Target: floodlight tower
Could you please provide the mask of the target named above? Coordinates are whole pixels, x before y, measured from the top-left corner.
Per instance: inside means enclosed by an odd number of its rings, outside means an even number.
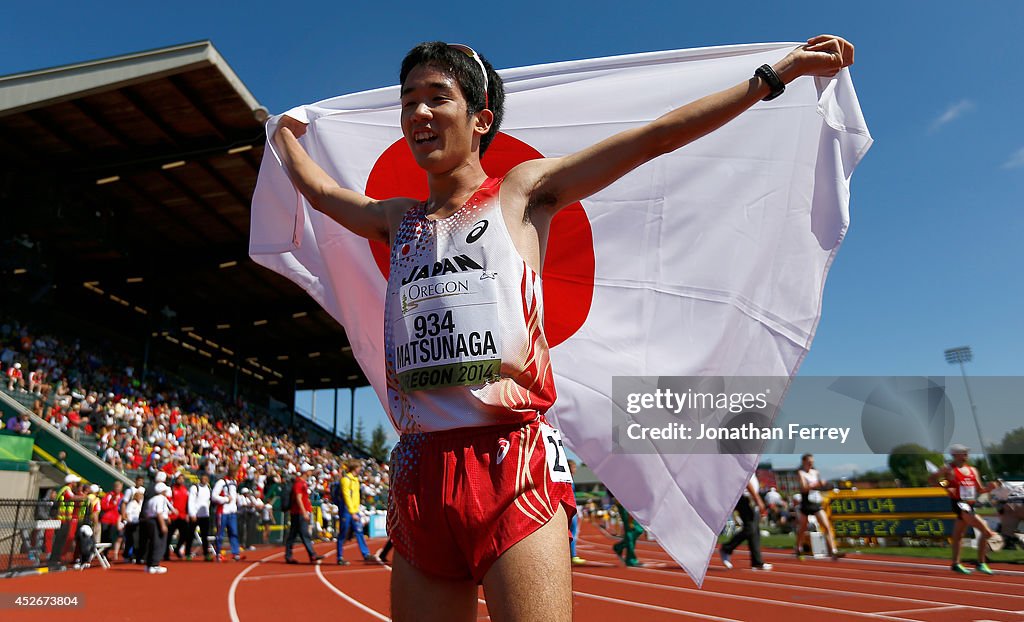
[[[947,363],[952,364],[958,364],[961,370],[964,383],[975,424],[983,456],[991,470],[992,465],[988,458],[985,442],[983,437],[975,404],[970,387],[964,364],[972,361],[973,355],[970,346],[962,346],[948,349],[944,352]]]

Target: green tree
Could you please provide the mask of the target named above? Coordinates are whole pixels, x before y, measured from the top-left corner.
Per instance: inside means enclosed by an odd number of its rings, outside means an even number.
[[[888,470],[869,470],[852,478],[854,482],[859,482],[879,484],[885,482],[891,482],[894,478],[893,474]]]
[[[1001,442],[988,447],[988,453],[994,471],[999,477],[1024,475],[1024,426],[1006,433]]]
[[[356,420],[356,428],[354,434],[353,441],[356,446],[360,448],[366,448],[367,444],[364,426],[362,418],[361,417]]]
[[[388,457],[389,449],[386,430],[382,424],[378,423],[372,432],[369,450],[370,455],[380,462],[386,461]]]
[[[976,467],[983,482],[991,481],[999,478],[995,474],[992,464],[993,458],[990,454],[987,460],[984,456],[979,456],[969,461],[969,463]]]
[[[934,452],[918,444],[910,443],[896,446],[889,455],[888,464],[893,476],[899,480],[903,486],[914,487],[928,486],[928,473],[925,463],[926,459],[936,466],[943,464],[943,457],[940,453]]]

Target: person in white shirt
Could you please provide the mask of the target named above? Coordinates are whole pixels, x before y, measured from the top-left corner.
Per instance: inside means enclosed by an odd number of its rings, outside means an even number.
[[[166,540],[168,531],[169,517],[171,511],[170,496],[170,488],[164,482],[158,482],[154,488],[155,495],[145,502],[142,514],[143,527],[148,535],[148,548],[146,560],[146,572],[152,574],[161,574],[167,572],[167,568],[159,565],[167,546]]]
[[[248,548],[250,536],[249,529],[249,515],[253,512],[252,501],[249,488],[243,487],[239,490],[238,503],[238,516],[237,520],[239,529],[239,536],[240,548]]]
[[[189,491],[188,510],[189,527],[185,545],[186,559],[192,559],[191,550],[196,529],[198,526],[205,561],[212,561],[213,556],[210,550],[211,545],[208,538],[210,527],[210,516],[212,491],[209,485],[209,475],[203,472],[200,476],[200,482],[191,486]]]
[[[238,508],[238,499],[237,484],[235,480],[236,474],[236,467],[229,463],[226,475],[215,484],[211,496],[212,501],[219,506],[219,519],[215,545],[215,554],[219,560],[221,556],[222,545],[225,532],[227,532],[230,542],[233,560],[237,562],[241,560],[239,545],[237,516]]]
[[[141,486],[131,489],[130,500],[124,504],[123,517],[125,524],[125,561],[138,564],[142,563],[145,554],[140,545],[141,538],[139,533],[140,525],[140,517],[143,507],[144,487]]]
[[[104,450],[103,457],[103,461],[108,464],[114,466],[118,464],[120,456],[119,455],[116,448],[111,445]]]
[[[156,484],[162,483],[166,483],[167,475],[164,471],[159,471],[155,474],[153,483],[143,488],[144,492],[144,497],[143,506],[145,509],[145,503],[156,494],[155,489]],[[139,547],[141,551],[141,555],[145,556],[149,548],[148,531],[142,526],[139,531]]]
[[[145,483],[145,479],[142,475],[135,477],[135,484],[125,489],[125,498],[131,500],[134,496],[135,492],[141,492],[145,493],[146,488]]]

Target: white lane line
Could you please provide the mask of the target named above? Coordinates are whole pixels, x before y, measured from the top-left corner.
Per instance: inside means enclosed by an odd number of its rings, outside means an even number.
[[[256,562],[251,564],[237,575],[230,586],[228,596],[228,605],[230,617],[232,622],[240,622],[237,612],[235,602],[235,597],[237,588],[242,579],[253,569],[271,559],[277,557],[281,556],[285,553],[282,551],[277,553],[267,556]]]
[[[319,580],[333,592],[357,608],[374,617],[385,622],[391,622],[391,619],[358,601],[336,587],[326,579],[320,569],[320,565],[315,566],[315,573]]]
[[[722,577],[716,573],[707,575],[704,582],[713,581],[731,583],[741,583],[745,585],[762,585],[767,587],[788,589],[799,592],[821,592],[837,596],[848,595],[854,595],[865,598],[902,602],[925,605],[947,605],[972,606],[953,602],[930,599],[926,600],[900,596],[876,594],[869,592],[856,591],[848,588],[844,589],[832,589],[813,586],[778,583],[770,582],[771,575],[793,574],[773,571],[764,573],[765,580],[760,580],[749,577],[745,579]],[[677,578],[681,576],[678,571],[670,571],[647,567],[640,567],[632,569],[639,572],[661,572]],[[988,606],[988,610],[1006,613],[1013,613],[1009,610]],[[808,574],[801,574],[800,577],[807,578]],[[871,580],[862,580],[866,583]],[[595,553],[599,555],[605,555],[602,553]]]
[[[574,576],[580,576],[602,581],[626,584],[678,592],[695,593],[715,598],[720,598],[748,603],[755,602],[810,610],[832,614],[840,612],[851,616],[905,622],[910,619],[883,615],[874,613],[845,610],[834,607],[828,607],[749,596],[737,595],[700,589],[631,580],[592,574],[585,572],[577,572]],[[742,581],[736,580],[737,582],[746,583]],[[642,567],[636,570],[644,570]],[[650,572],[658,572],[654,570]]]
[[[924,568],[940,570],[949,568],[943,564],[936,564],[881,560],[863,559],[856,557],[848,557],[837,563],[830,560],[822,561],[808,559],[802,562],[794,561],[792,554],[769,552],[764,552],[763,557],[784,558],[783,563],[791,567],[809,568],[839,572],[870,573],[890,577],[892,573],[886,573],[882,570],[851,567],[860,564],[878,565],[888,567],[903,567]],[[982,585],[989,586],[1005,586],[1013,588],[1020,588],[1022,584],[1016,582],[998,581],[987,578]],[[951,576],[929,576],[928,581],[953,581],[962,586],[964,578]],[[589,541],[581,540],[586,548],[603,553],[603,549],[607,548]],[[1024,571],[1000,570],[995,571],[997,575],[1024,575]],[[662,550],[653,550],[644,553],[659,553],[671,562],[671,557]],[[820,564],[815,567],[811,564]]]
[[[622,558],[616,554],[607,551],[609,547],[594,546],[581,540],[581,542],[577,544],[577,548],[599,555],[609,557],[617,560],[617,563],[595,562],[600,565],[611,567],[623,567]],[[649,557],[645,557],[643,561],[645,567],[668,568],[679,568],[678,564],[670,558],[666,560],[661,560],[657,559],[653,560]]]
[[[857,583],[891,586],[898,586],[907,590],[916,589],[930,591],[937,591],[948,594],[950,590],[948,587],[924,585],[909,583],[858,578]],[[977,589],[972,584],[970,593],[975,594],[996,596],[1002,599],[1020,599],[1024,597],[1015,595]],[[809,574],[805,573],[786,572],[775,567],[770,574],[774,576],[791,576],[805,579]],[[850,581],[845,577],[832,577],[821,574],[814,574],[815,579],[819,581],[825,580],[841,582]],[[956,606],[957,603],[931,600],[931,602]],[[857,593],[844,588],[843,592]],[[986,580],[985,585],[989,585]]]
[[[916,613],[933,612],[954,609],[982,609],[982,608],[967,606],[959,606],[954,605],[950,606],[924,608],[877,612],[884,615],[895,614],[905,614]]]
[[[948,571],[949,566],[943,563],[927,563],[892,560],[863,559],[858,557],[845,557],[843,563],[852,562],[859,564],[877,565],[895,567],[924,568],[938,570],[947,569]],[[1020,571],[1000,569],[995,571],[996,575],[1017,576],[1024,576],[1024,571]],[[770,552],[763,554],[767,556],[793,558],[792,554]]]
[[[285,551],[281,551],[268,555],[252,563],[235,577],[229,589],[228,598],[228,605],[231,622],[240,622],[235,603],[237,587],[249,572],[258,566],[272,559],[283,556]],[[248,580],[260,579],[260,577],[248,578]]]
[[[705,620],[713,620],[717,622],[742,622],[739,620],[719,617],[706,614],[695,614],[676,609],[621,599],[582,592],[574,590],[573,595],[596,600],[646,609],[687,617]]]
[[[589,560],[585,560],[586,563],[580,565],[579,567],[594,567],[611,568],[623,566],[619,563],[603,562],[591,560],[587,559]]]
[[[247,577],[242,581],[250,582],[271,579],[284,578],[307,577],[314,573],[308,572],[296,572],[294,573],[283,573],[253,577]],[[385,569],[377,567],[375,568],[368,568],[348,570],[338,570],[324,571],[323,575],[336,574],[354,574],[374,572],[379,572]]]
[[[895,574],[888,571],[850,567],[858,561],[848,559],[840,564],[829,563],[815,566],[812,562],[776,562],[775,567],[780,568],[814,570],[817,577],[827,577],[841,580],[845,580],[844,573],[879,575],[884,578],[890,583],[910,587],[925,587],[918,583],[912,583],[904,581],[894,581],[898,578],[910,578],[915,577],[927,580],[930,584],[941,583],[954,583],[952,587],[967,588],[966,581],[973,581],[969,585],[972,592],[987,593],[1003,596],[1005,591],[990,591],[975,589],[983,586],[996,588],[1001,587],[1021,589],[1023,584],[1017,582],[999,581],[988,577],[981,581],[973,580],[963,576],[944,576],[929,574],[925,575],[910,573]]]
[[[852,562],[879,565],[921,568],[941,569],[950,567],[945,561],[939,560],[933,563],[923,562],[911,562],[895,560],[862,559],[858,557],[846,557],[844,563]],[[638,540],[636,544],[653,547],[654,551],[666,554],[658,542]],[[1003,574],[1009,576],[1024,576],[1024,571],[1012,570],[996,570],[996,575]],[[779,557],[793,559],[792,553],[782,553],[770,551],[762,553],[766,556]],[[608,536],[616,540],[622,539],[597,526]],[[594,545],[600,546],[605,543],[597,543],[590,541]],[[612,543],[608,542],[606,546],[610,547]],[[585,541],[582,537],[581,541]]]
[[[909,590],[914,589],[929,591],[937,591],[948,594],[950,590],[948,587],[903,582],[890,580],[886,581],[871,579],[857,578],[856,582],[860,584],[873,584],[887,586],[898,586]],[[808,576],[808,572],[788,572],[776,565],[770,573],[765,573],[765,579],[780,576],[789,576],[804,579]],[[1022,599],[1024,596],[1017,596],[1003,592],[978,589],[972,583],[970,592],[974,594],[997,596],[1002,599]],[[849,582],[849,577],[832,576],[815,572],[814,576],[817,581]],[[955,606],[972,606],[967,605],[929,599],[930,602]],[[991,581],[984,581],[984,583],[979,583],[978,587],[992,585]],[[847,587],[839,591],[846,593],[861,593],[859,592],[851,592]],[[748,577],[752,580],[767,584],[770,581],[761,581]],[[1020,587],[1016,584],[1009,583],[1004,585]],[[837,570],[845,570],[838,568],[830,568],[830,571]],[[708,578],[725,578],[717,575]],[[853,572],[859,572],[852,569],[844,569]],[[790,564],[784,567],[790,569]],[[787,585],[773,583],[773,585]]]

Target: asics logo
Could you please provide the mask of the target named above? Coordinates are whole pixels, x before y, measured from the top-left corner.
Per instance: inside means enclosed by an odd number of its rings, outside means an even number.
[[[488,227],[488,221],[485,219],[477,223],[470,232],[465,241],[470,244],[474,243],[481,237]]]
[[[499,449],[497,456],[496,464],[500,464],[506,456],[509,450],[510,446],[510,442],[506,439],[501,439],[498,441]]]

